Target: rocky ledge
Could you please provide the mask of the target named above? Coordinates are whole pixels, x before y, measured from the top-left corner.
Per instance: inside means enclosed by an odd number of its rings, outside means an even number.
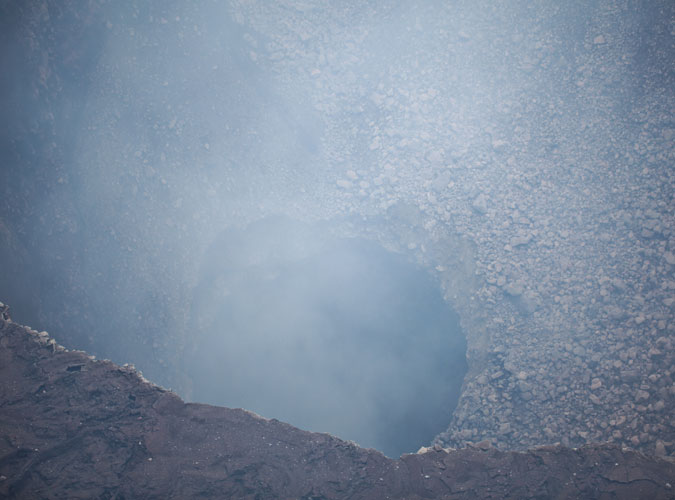
[[[482,443],[463,449],[426,448],[393,461],[374,450],[364,449],[326,434],[306,432],[276,420],[268,420],[245,410],[184,403],[177,395],[145,380],[133,367],[99,361],[81,351],[68,351],[45,333],[12,322],[4,305],[0,316],[0,498],[88,498],[113,499],[148,498],[298,498],[306,499],[439,498],[635,498],[674,499],[675,463],[608,444],[587,445],[577,449],[553,445],[520,452],[503,452]]]

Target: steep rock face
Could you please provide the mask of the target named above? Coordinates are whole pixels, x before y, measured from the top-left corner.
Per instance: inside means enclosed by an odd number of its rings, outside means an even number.
[[[95,360],[82,351],[68,351],[48,336],[12,322],[4,305],[0,320],[0,476],[0,497],[19,498],[299,498],[307,499],[426,498],[674,498],[675,464],[613,446],[592,444],[576,450],[553,445],[522,452],[503,452],[482,444],[461,450],[446,450],[436,447],[392,461],[375,450],[364,449],[326,434],[309,433],[275,420],[268,420],[243,410],[184,403],[178,396],[147,381],[131,367]]]

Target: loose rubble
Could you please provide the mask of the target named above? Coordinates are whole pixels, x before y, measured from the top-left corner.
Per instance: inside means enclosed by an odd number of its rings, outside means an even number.
[[[151,127],[168,146],[158,159],[118,124],[116,103],[135,89],[119,75],[118,61],[102,59],[96,67],[92,93],[106,112],[86,114],[87,133],[78,140],[83,157],[69,173],[58,147],[49,150],[55,169],[43,169],[37,182],[7,182],[6,206],[26,207],[33,184],[54,186],[46,205],[51,218],[35,221],[29,209],[0,212],[0,237],[7,254],[18,263],[27,252],[18,237],[34,226],[43,237],[45,270],[66,270],[63,315],[55,320],[70,343],[94,348],[88,329],[69,327],[84,316],[76,304],[88,304],[120,333],[119,350],[108,355],[131,360],[145,352],[154,360],[147,370],[161,378],[167,366],[180,366],[190,289],[197,267],[195,260],[223,228],[275,213],[332,224],[340,234],[366,236],[412,257],[434,274],[460,316],[467,335],[469,370],[459,405],[434,445],[458,447],[487,440],[498,449],[518,449],[554,443],[575,447],[601,441],[665,457],[675,457],[675,284],[673,76],[672,2],[657,1],[637,19],[629,6],[602,1],[594,8],[574,4],[537,4],[512,23],[512,7],[493,3],[400,8],[350,1],[315,9],[306,2],[232,1],[229,13],[248,38],[251,60],[274,80],[277,101],[302,104],[279,113],[273,99],[263,105],[271,127],[260,124],[261,141],[245,136],[247,157],[231,157],[231,144],[202,138],[219,137],[220,125],[203,122],[199,109],[163,110]],[[141,351],[132,330],[140,306],[127,306],[122,315],[78,288],[79,256],[62,255],[60,241],[87,226],[101,228],[81,252],[95,263],[105,248],[115,248],[118,273],[112,283],[102,280],[95,286],[146,301],[148,309],[162,309],[160,325],[148,321]],[[36,61],[35,107],[46,111],[35,143],[51,144],[61,124],[50,114],[63,70],[53,56],[53,34],[44,35],[47,22],[37,14],[22,29],[27,60]],[[170,59],[155,31],[138,36],[91,1],[91,18],[108,28],[110,40],[123,40],[135,49],[160,46],[152,53],[155,64],[123,60],[149,89],[172,89],[160,70]],[[182,37],[198,37],[206,27],[199,13],[187,7],[181,17],[153,17],[153,26],[172,25]],[[93,200],[72,200],[67,186],[76,180],[89,188]],[[183,72],[226,81],[225,68],[188,68]],[[260,89],[249,89],[239,97],[244,108],[256,110]],[[278,138],[271,133],[279,120],[298,133]],[[392,30],[373,28],[384,24],[412,34],[401,43]],[[138,201],[143,210],[117,211],[126,200]],[[583,33],[571,29],[580,16],[586,20]],[[154,96],[144,94],[139,100],[151,109]],[[80,18],[76,8],[65,6],[62,13]],[[239,164],[256,166],[241,174]]]

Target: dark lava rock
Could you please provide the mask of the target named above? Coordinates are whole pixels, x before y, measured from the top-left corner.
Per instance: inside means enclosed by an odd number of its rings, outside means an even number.
[[[306,432],[275,420],[267,420],[244,410],[185,403],[176,395],[150,383],[131,367],[120,367],[108,361],[96,361],[83,352],[66,350],[45,334],[13,323],[3,308],[0,321],[0,498],[79,498],[132,499],[207,498],[396,499],[555,498],[674,499],[675,464],[609,445],[591,445],[578,449],[550,446],[520,452],[503,452],[486,445],[459,450],[447,450],[437,447],[393,461],[378,453],[328,435]]]

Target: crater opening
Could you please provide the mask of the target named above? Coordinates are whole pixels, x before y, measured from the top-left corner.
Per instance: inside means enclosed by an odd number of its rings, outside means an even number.
[[[325,231],[283,219],[268,218],[242,229],[224,231],[207,252],[193,297],[190,323],[196,329],[186,368],[192,382],[190,400],[242,408],[313,431],[326,432],[378,450],[391,457],[418,450],[446,428],[456,405],[466,370],[466,343],[456,314],[443,299],[438,286],[428,272],[413,264],[406,256],[387,251],[376,243],[365,239],[332,237]]]

